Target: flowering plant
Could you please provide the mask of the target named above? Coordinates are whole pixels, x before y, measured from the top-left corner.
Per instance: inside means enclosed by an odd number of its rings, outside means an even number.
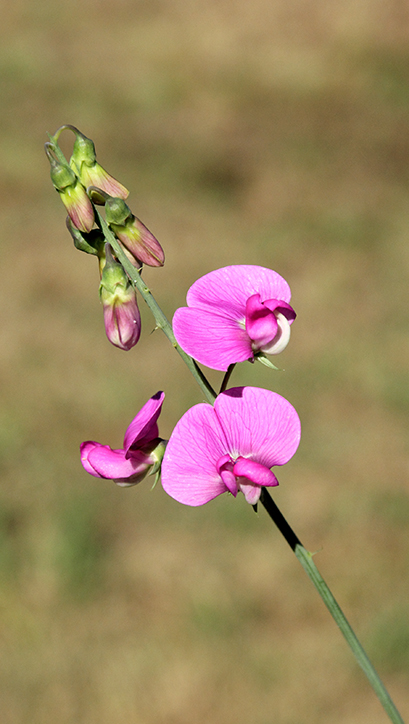
[[[240,492],[255,509],[260,502],[299,560],[344,636],[393,724],[403,724],[402,718],[314,562],[276,505],[267,489],[279,485],[273,467],[287,463],[297,450],[300,438],[300,421],[297,413],[289,402],[273,391],[251,387],[226,388],[236,363],[256,359],[271,365],[265,356],[279,353],[287,346],[295,313],[290,304],[290,287],[276,271],[252,265],[230,266],[210,272],[195,282],[187,293],[187,307],[175,311],[172,327],[141,278],[142,265],[163,266],[164,254],[159,242],[133,214],[125,202],[128,191],[97,164],[94,143],[71,125],[61,127],[46,145],[52,180],[69,214],[68,227],[77,249],[98,256],[101,279],[100,293],[108,339],[126,352],[138,343],[141,330],[136,291],[140,294],[153,313],[157,327],[163,331],[198,383],[207,400],[186,411],[177,423],[167,443],[159,437],[158,421],[165,393],[159,392],[147,401],[125,431],[123,448],[117,450],[90,440],[81,444],[81,461],[86,472],[93,476],[112,480],[122,487],[134,486],[152,473],[162,474],[162,486],[176,501],[193,506],[201,505],[226,492],[235,496]],[[75,133],[72,161],[67,162],[58,144],[59,135],[65,128]],[[225,372],[218,395],[213,389],[197,362]],[[96,204],[105,206],[105,218],[97,208]]]

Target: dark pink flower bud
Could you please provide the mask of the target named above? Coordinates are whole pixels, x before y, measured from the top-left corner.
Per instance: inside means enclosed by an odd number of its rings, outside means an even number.
[[[105,329],[109,341],[118,348],[128,351],[138,342],[141,330],[141,320],[136,297],[136,293],[124,271],[122,266],[112,258],[109,245],[106,245],[106,262],[102,272],[100,287],[100,297],[103,305]]]
[[[163,266],[165,257],[162,247],[157,240],[142,222],[134,216],[128,206],[122,199],[116,198],[108,198],[105,204],[106,219],[109,226],[112,231],[137,262],[140,262],[153,267],[159,266]]]

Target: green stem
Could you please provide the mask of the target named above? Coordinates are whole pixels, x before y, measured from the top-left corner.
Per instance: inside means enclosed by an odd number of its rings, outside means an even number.
[[[333,595],[322,577],[313,561],[312,554],[306,550],[282,514],[266,489],[263,486],[260,498],[261,503],[288,543],[315,587],[347,642],[355,658],[367,677],[374,691],[393,724],[404,724],[403,720],[384,685],[376,671]]]

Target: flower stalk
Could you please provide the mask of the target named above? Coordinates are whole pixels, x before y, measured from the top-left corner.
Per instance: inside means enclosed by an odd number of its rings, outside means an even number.
[[[370,684],[393,724],[404,724],[403,720],[399,713],[386,688],[372,664],[348,621],[328,586],[321,575],[313,560],[313,555],[305,549],[301,542],[284,517],[265,487],[263,486],[260,497],[261,503],[295,554],[323,601],[347,642],[357,662],[364,672],[368,679]]]

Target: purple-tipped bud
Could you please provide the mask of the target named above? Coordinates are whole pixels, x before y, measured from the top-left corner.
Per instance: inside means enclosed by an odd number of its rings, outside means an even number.
[[[113,232],[136,261],[154,267],[163,266],[165,258],[163,250],[161,246],[157,240],[142,222],[134,216],[125,202],[119,198],[110,198],[105,202],[106,220]]]
[[[100,287],[100,297],[103,305],[105,329],[109,341],[118,348],[128,351],[138,342],[141,330],[141,321],[135,291],[129,281],[121,265],[114,260],[109,245],[106,243],[106,262],[102,272]]]
[[[122,198],[124,199],[128,197],[129,191],[111,175],[104,170],[96,160],[95,146],[92,140],[88,138],[73,126],[66,126],[75,133],[75,140],[73,148],[73,152],[70,161],[70,165],[73,170],[78,176],[84,187],[94,186],[101,189],[111,196]]]
[[[50,163],[50,173],[52,182],[66,208],[74,227],[83,232],[90,232],[94,224],[94,213],[92,204],[86,193],[85,189],[82,185],[72,169],[67,165],[60,162],[52,155],[52,144],[45,144],[46,153]]]

